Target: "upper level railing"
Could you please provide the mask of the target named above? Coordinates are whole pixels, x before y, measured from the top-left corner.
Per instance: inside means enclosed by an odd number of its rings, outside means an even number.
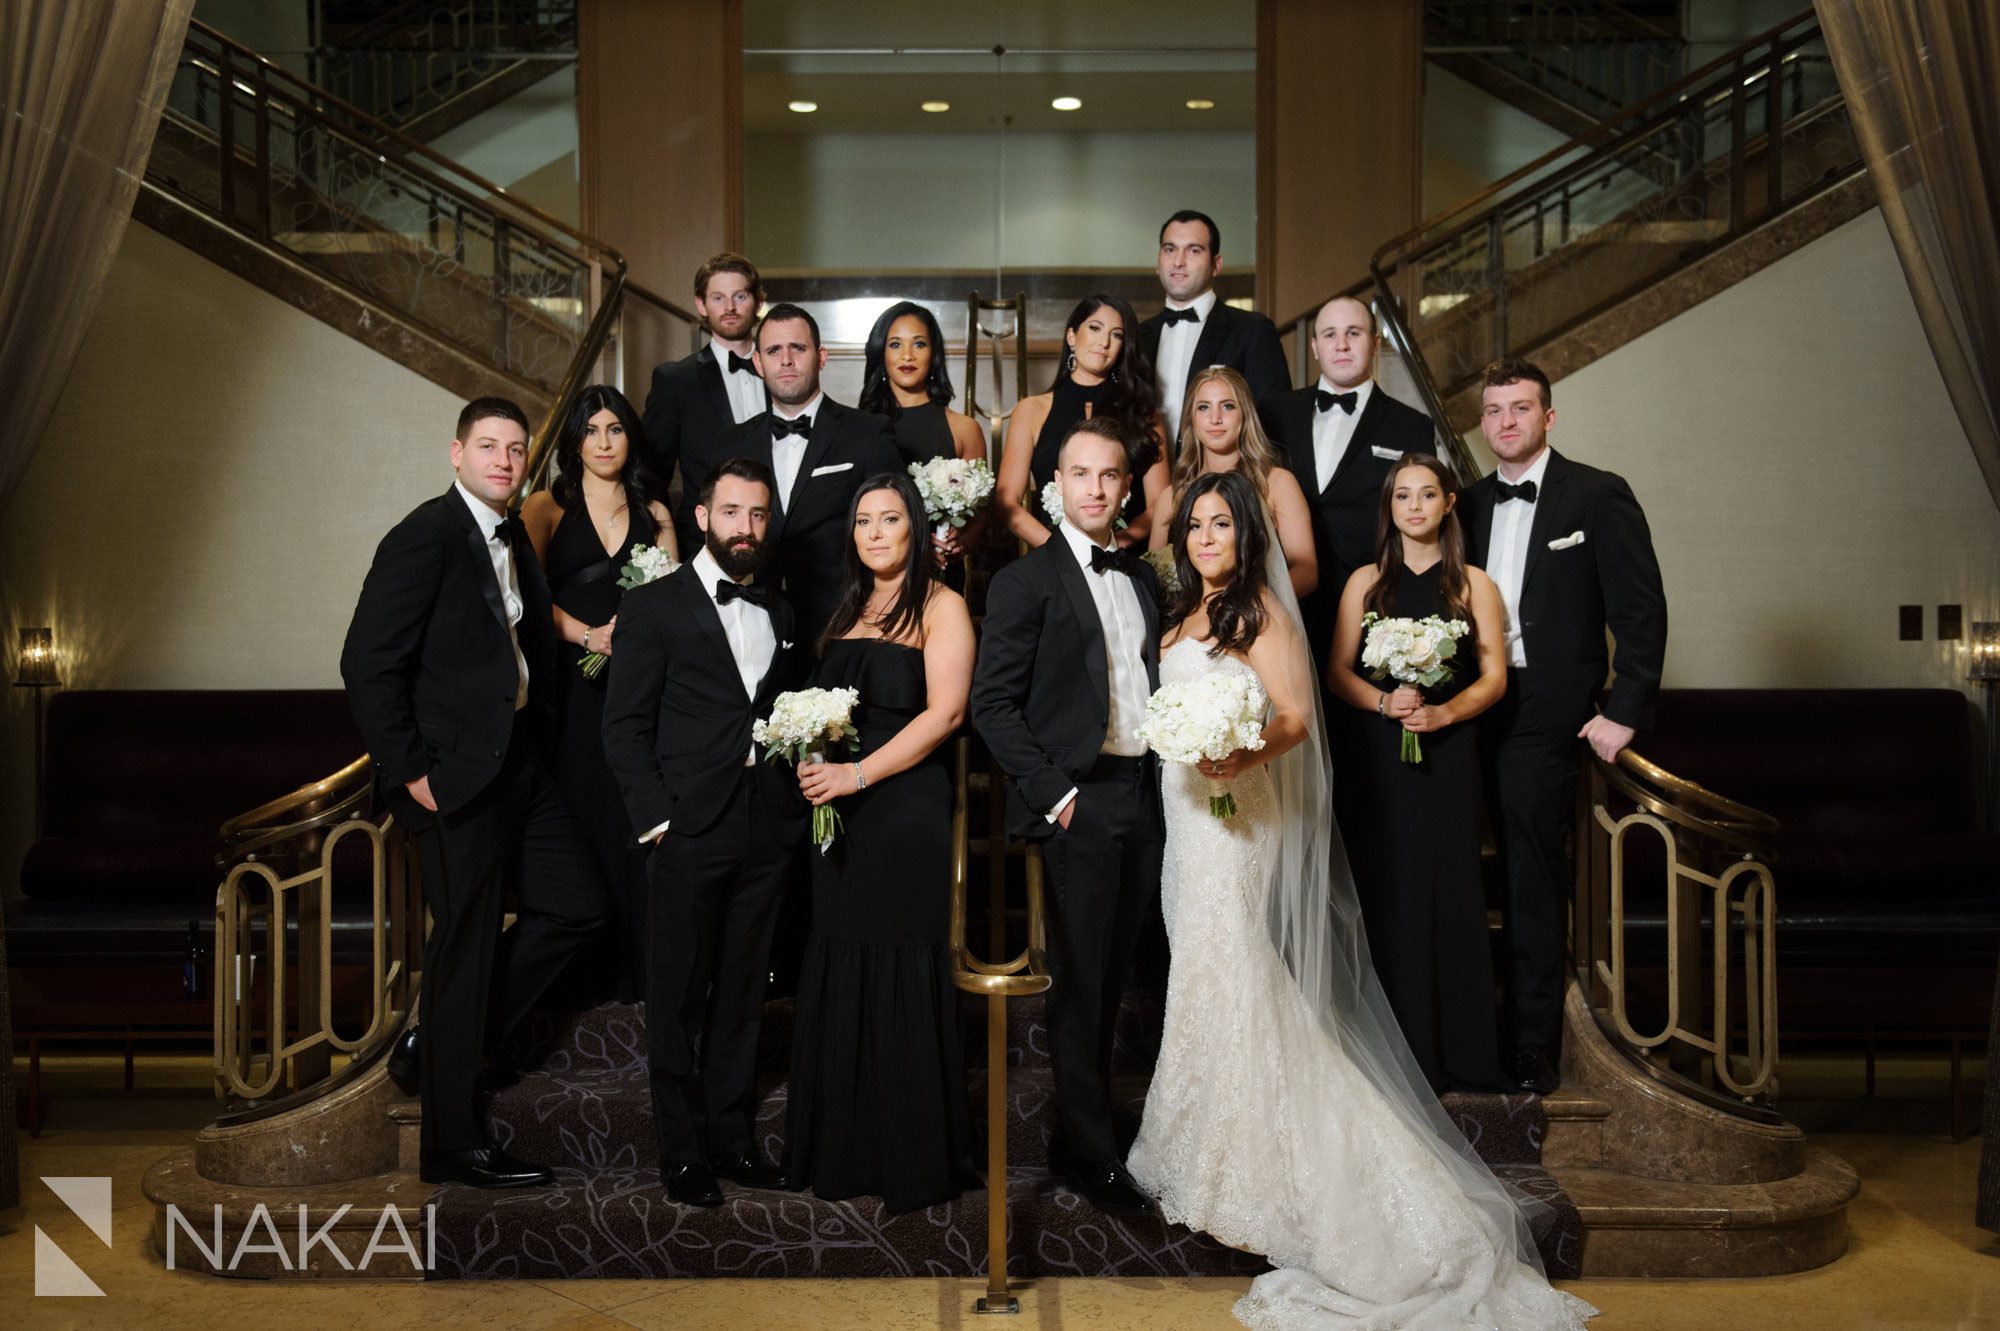
[[[443,113],[503,76],[517,72],[519,87],[556,71],[560,57],[573,56],[576,36],[576,0],[407,0],[384,8],[364,24],[337,28],[324,23],[309,66],[314,81],[384,122],[420,133]]]
[[[1687,44],[1674,22],[1635,13],[1609,1],[1579,5],[1575,0],[1425,0],[1425,49],[1428,56],[1478,59],[1561,103],[1587,121],[1601,121],[1654,94],[1683,77]]]

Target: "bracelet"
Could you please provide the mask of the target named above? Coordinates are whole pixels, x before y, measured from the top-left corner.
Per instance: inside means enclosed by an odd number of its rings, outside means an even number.
[[[1387,691],[1378,691],[1378,715],[1386,719],[1386,704],[1388,696]]]
[[[594,627],[586,627],[582,636],[581,647],[586,653],[590,652],[588,641],[590,634],[595,631]]]
[[[857,761],[851,764],[855,776],[857,792],[866,789],[867,783],[861,763]]]

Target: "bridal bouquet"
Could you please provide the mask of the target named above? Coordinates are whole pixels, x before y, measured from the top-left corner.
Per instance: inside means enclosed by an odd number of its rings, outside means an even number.
[[[823,763],[829,750],[857,741],[858,735],[850,717],[859,697],[857,688],[809,689],[785,692],[775,697],[770,717],[753,723],[752,739],[766,748],[767,761],[794,764],[801,762]],[[842,821],[830,802],[813,808],[812,841],[826,854]]]
[[[629,561],[621,571],[617,584],[622,589],[628,590],[660,579],[672,572],[678,565],[664,548],[645,543],[635,543],[629,553]],[[578,667],[585,678],[594,678],[601,673],[609,659],[607,653],[589,652],[582,657]]]
[[[952,529],[963,528],[972,516],[986,503],[994,488],[994,475],[985,460],[950,457],[909,464],[908,468],[938,537],[943,537]]]
[[[1365,638],[1361,661],[1375,679],[1388,679],[1422,688],[1433,686],[1452,676],[1457,640],[1469,631],[1464,620],[1445,620],[1435,615],[1421,619],[1385,618],[1371,612],[1364,616]],[[1407,763],[1421,763],[1423,759],[1419,735],[1415,731],[1403,730],[1400,757]]]
[[[1164,760],[1191,765],[1223,758],[1242,749],[1255,750],[1265,747],[1262,732],[1267,705],[1266,693],[1255,676],[1246,672],[1218,671],[1162,685],[1151,697],[1137,735]],[[1229,783],[1210,778],[1210,814],[1222,818],[1232,817],[1238,810]]]
[[[1052,527],[1060,527],[1065,520],[1060,483],[1059,479],[1051,479],[1040,492],[1040,504]],[[1121,508],[1114,521],[1114,529],[1121,530],[1130,525]]]

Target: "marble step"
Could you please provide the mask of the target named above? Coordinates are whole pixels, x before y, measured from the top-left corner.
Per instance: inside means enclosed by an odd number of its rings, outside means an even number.
[[[1612,1113],[1611,1103],[1586,1091],[1567,1084],[1540,1101],[1547,1124],[1541,1155],[1542,1162],[1551,1169],[1596,1167],[1602,1163],[1604,1134]]]

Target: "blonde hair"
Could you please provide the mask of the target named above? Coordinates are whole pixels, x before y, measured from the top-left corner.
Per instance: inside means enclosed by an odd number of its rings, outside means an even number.
[[[1277,452],[1261,425],[1246,379],[1237,371],[1217,364],[1192,374],[1182,403],[1177,448],[1170,479],[1170,492],[1175,510],[1193,481],[1205,471],[1205,450],[1196,437],[1193,419],[1193,402],[1203,385],[1217,381],[1226,386],[1240,407],[1242,422],[1237,445],[1237,469],[1245,472],[1254,485],[1262,502],[1269,508],[1269,474],[1279,463]]]

